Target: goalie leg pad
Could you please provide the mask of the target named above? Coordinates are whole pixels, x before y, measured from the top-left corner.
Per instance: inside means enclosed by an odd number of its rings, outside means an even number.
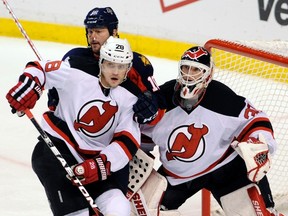
[[[131,215],[142,215],[138,213],[140,212],[135,212],[137,208],[137,205],[138,206],[141,211],[145,211],[141,209],[149,209],[149,212],[146,212],[147,215],[155,216],[159,215],[159,207],[163,194],[165,191],[167,187],[167,182],[166,178],[159,174],[158,172],[153,169],[149,177],[139,191],[133,196],[131,201],[134,205],[135,209],[134,207],[134,210]],[[143,196],[144,198],[144,203],[143,200]],[[135,200],[136,202],[136,206],[135,204]]]
[[[129,163],[129,179],[128,192],[126,195],[129,200],[131,199],[134,194],[138,191],[148,178],[153,169],[154,164],[154,160],[150,157],[144,152],[140,149],[138,149],[137,153]]]
[[[144,195],[147,205],[149,209],[158,209],[163,195],[167,187],[167,182],[166,178],[153,169],[149,177],[145,183],[141,188],[142,191]]]
[[[261,215],[266,216],[270,215],[266,208],[265,203],[263,199],[257,186],[257,185],[254,184],[250,184],[248,185],[228,194],[220,198],[221,203],[226,216],[245,215],[253,216],[257,216]]]
[[[154,214],[151,215],[146,203],[145,199],[144,194],[143,194],[141,189],[139,189],[133,196],[131,200],[130,199],[131,207],[131,216],[154,216],[155,215]],[[156,213],[155,216],[157,216],[157,214]]]

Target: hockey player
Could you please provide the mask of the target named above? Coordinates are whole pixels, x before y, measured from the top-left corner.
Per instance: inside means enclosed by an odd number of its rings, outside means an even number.
[[[161,166],[158,172],[166,177],[168,185],[161,204],[163,210],[177,209],[190,197],[203,188],[208,189],[222,207],[227,216],[279,215],[275,209],[272,201],[266,203],[268,208],[266,208],[263,197],[272,197],[272,194],[260,194],[265,191],[270,192],[269,185],[266,175],[270,167],[271,155],[275,153],[276,144],[271,123],[265,113],[255,108],[248,99],[236,94],[228,87],[219,81],[213,80],[213,62],[209,52],[203,47],[197,46],[191,48],[184,52],[179,63],[179,73],[178,78],[167,82],[160,87],[161,91],[166,98],[167,106],[167,112],[158,124],[154,126],[143,125],[142,133],[146,134],[159,146]],[[262,190],[258,190],[260,183]]]
[[[134,83],[134,90],[138,99],[133,108],[135,113],[134,118],[138,123],[142,124],[147,123],[154,124],[158,122],[164,114],[164,110],[160,108],[162,102],[158,103],[156,94],[159,89],[153,77],[153,68],[149,60],[144,56],[136,52],[133,52],[133,65],[127,77]],[[88,12],[84,22],[88,47],[86,48],[81,47],[75,48],[69,51],[64,55],[63,60],[70,56],[80,56],[84,58],[99,60],[99,51],[102,44],[107,40],[109,36],[118,37],[118,19],[112,8],[108,7],[100,8],[97,7]],[[58,100],[56,89],[49,91],[49,97],[48,106],[53,110],[57,106]]]
[[[72,167],[75,174],[81,181],[99,208],[102,214],[109,215],[126,216],[130,215],[130,204],[125,195],[127,191],[129,171],[128,163],[139,148],[140,133],[138,124],[133,119],[133,106],[138,98],[126,89],[130,81],[125,79],[131,68],[133,55],[127,40],[110,37],[101,48],[99,63],[95,61],[90,62],[86,60],[71,57],[68,61],[49,61],[29,62],[19,80],[18,84],[11,88],[6,97],[14,111],[22,111],[26,109],[32,109],[41,95],[43,89],[56,88],[59,96],[59,103],[56,110],[44,113],[42,126],[67,162]],[[89,216],[88,203],[82,193],[66,177],[66,172],[43,140],[40,138],[33,152],[32,159],[32,167],[45,189],[53,215]]]

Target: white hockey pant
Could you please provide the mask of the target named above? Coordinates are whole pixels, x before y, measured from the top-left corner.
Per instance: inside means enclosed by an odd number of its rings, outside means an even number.
[[[131,209],[130,207],[130,203],[124,194],[118,189],[112,189],[108,191],[107,191],[102,194],[97,198],[96,198],[95,202],[100,210],[101,213],[106,216],[130,216]],[[89,211],[88,209],[84,209],[76,212],[71,213],[65,216],[89,216]]]

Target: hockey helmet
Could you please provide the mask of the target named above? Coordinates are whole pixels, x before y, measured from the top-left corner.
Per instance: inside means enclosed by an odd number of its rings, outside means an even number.
[[[96,28],[107,27],[110,35],[112,35],[114,29],[118,29],[118,19],[116,15],[111,7],[106,7],[102,8],[96,7],[88,12],[84,21],[84,24],[87,32],[87,28]]]
[[[133,55],[133,53],[127,40],[125,39],[116,38],[112,36],[110,36],[105,43],[101,46],[100,53],[100,57],[99,64],[103,64],[102,63],[104,59],[108,61],[123,64],[129,64],[129,69],[132,65]]]

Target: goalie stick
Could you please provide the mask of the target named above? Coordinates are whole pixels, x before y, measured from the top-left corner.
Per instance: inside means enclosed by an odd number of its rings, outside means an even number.
[[[82,184],[71,168],[61,154],[48,136],[38,123],[33,115],[29,109],[26,109],[24,112],[33,124],[40,134],[40,135],[44,141],[58,160],[66,171],[69,176],[73,181],[87,201],[92,209],[95,213],[96,216],[100,216],[102,215],[97,206],[94,202],[93,198],[91,197],[86,189]],[[13,18],[13,19],[20,30],[22,34],[25,38],[36,55],[38,59],[39,60],[43,60],[42,59],[35,46],[20,23],[18,19],[12,10],[10,6],[6,0],[2,0],[7,9]],[[21,116],[24,114],[20,113],[16,113],[19,115],[17,116]]]

